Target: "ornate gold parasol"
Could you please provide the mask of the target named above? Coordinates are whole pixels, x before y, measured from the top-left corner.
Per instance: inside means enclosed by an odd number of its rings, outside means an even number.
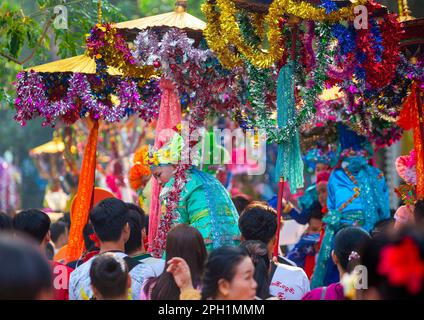
[[[206,23],[190,14],[186,12],[187,8],[187,0],[177,0],[174,11],[162,14],[137,19],[124,22],[116,23],[114,26],[127,36],[127,40],[134,40],[138,33],[142,30],[148,28],[152,28],[161,31],[165,31],[170,28],[178,28],[184,30],[189,37],[199,40],[202,36],[202,32],[206,27]]]
[[[61,153],[65,150],[65,146],[63,142],[60,138],[56,137],[53,140],[37,147],[29,151],[30,155],[50,154],[54,154]]]
[[[94,60],[86,55],[79,55],[74,57],[73,57],[55,61],[37,66],[28,68],[24,71],[28,71],[32,70],[37,72],[52,73],[58,72],[63,73],[68,72],[73,73],[96,74],[96,64]],[[120,71],[112,67],[108,67],[107,71],[109,75],[115,76],[115,75],[119,76],[124,75]]]

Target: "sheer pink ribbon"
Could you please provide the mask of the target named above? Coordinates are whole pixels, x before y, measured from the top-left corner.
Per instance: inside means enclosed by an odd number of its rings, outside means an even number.
[[[162,78],[160,82],[160,88],[162,92],[158,122],[157,122],[154,148],[161,148],[170,138],[169,130],[165,129],[171,129],[181,122],[182,117],[180,100],[176,91],[175,85],[170,80]],[[159,222],[161,217],[161,205],[159,198],[161,188],[157,180],[153,178],[152,184],[149,217],[149,233],[148,237],[150,249],[148,250],[151,251],[151,246],[157,234]]]

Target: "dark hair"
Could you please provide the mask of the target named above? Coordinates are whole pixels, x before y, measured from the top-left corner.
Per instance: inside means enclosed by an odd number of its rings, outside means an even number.
[[[0,212],[0,229],[1,231],[12,230],[13,228],[13,219],[7,214],[3,212]]]
[[[218,283],[220,279],[224,279],[230,282],[232,281],[236,273],[236,268],[248,255],[246,251],[238,247],[234,247],[224,246],[211,252],[206,263],[202,285],[202,300],[205,300],[209,298],[216,298],[218,291]]]
[[[205,262],[207,258],[207,253],[203,238],[199,231],[195,228],[184,224],[180,224],[172,227],[167,236],[166,245],[166,261],[168,261],[172,258],[177,257],[183,258],[187,263],[190,269],[194,288],[195,287],[199,286],[203,273]],[[154,285],[151,291],[151,300],[179,300],[180,290],[176,284],[172,274],[166,272],[167,264],[165,264],[164,271],[159,277],[149,279],[144,289],[146,294],[148,293],[152,285]]]
[[[54,243],[56,243],[60,236],[66,232],[67,227],[66,223],[65,223],[61,221],[58,221],[54,223],[50,226],[51,238]]]
[[[64,213],[63,217],[62,217],[57,221],[64,222],[66,224],[68,229],[70,229],[71,222],[70,213],[71,212],[68,212]]]
[[[0,259],[1,263],[0,272],[0,300],[10,299],[11,300],[34,300],[43,291],[52,290],[52,286],[53,280],[50,265],[35,246],[31,243],[32,239],[28,242],[10,235],[2,235],[0,238]]]
[[[361,228],[357,227],[346,227],[337,232],[334,241],[334,252],[339,261],[341,267],[347,272],[351,272],[356,265],[357,265],[359,261],[359,257],[355,257],[352,253],[355,252],[360,256],[363,246],[367,240],[371,239],[370,235],[366,231]]]
[[[381,220],[375,224],[373,230],[371,231],[371,235],[373,238],[387,233],[390,229],[394,227],[395,219],[393,218],[389,218]]]
[[[232,197],[232,200],[236,208],[239,215],[243,212],[244,209],[248,206],[251,201],[247,195],[243,194],[239,194]]]
[[[393,236],[387,234],[368,241],[364,247],[361,258],[361,264],[366,267],[368,278],[368,288],[375,288],[383,300],[414,299],[420,300],[424,299],[424,277],[421,277],[421,289],[415,294],[411,294],[405,285],[394,285],[388,278],[388,276],[379,272],[379,268],[382,256],[382,251],[389,246],[401,244],[404,240],[408,238],[412,240],[415,246],[417,246],[419,253],[419,260],[422,265],[424,262],[424,244],[423,229],[406,227],[401,229],[399,233]],[[404,259],[400,259],[397,264],[392,264],[390,268],[395,272],[399,271],[399,263],[407,264],[411,262]]]
[[[252,260],[255,267],[254,278],[257,283],[256,295],[262,299],[266,299],[271,296],[269,291],[270,283],[269,271],[270,267],[270,261],[268,253],[267,245],[261,241],[254,240],[250,240],[242,243],[240,247],[246,251]]]
[[[314,202],[310,209],[308,210],[309,215],[308,216],[308,222],[312,219],[322,220],[323,216],[322,209],[322,207],[319,202]]]
[[[14,231],[18,231],[30,236],[39,243],[43,241],[48,232],[50,228],[51,221],[48,215],[40,210],[32,209],[22,211],[14,217],[13,222]]]
[[[109,198],[104,200],[103,200],[95,207],[91,210],[90,215],[90,220],[97,235],[100,241],[118,241],[120,238],[123,230],[125,226],[128,221],[128,208],[124,201],[114,198]]]
[[[128,268],[124,260],[111,252],[106,252],[96,257],[93,261],[90,270],[90,277],[92,286],[96,288],[99,291],[103,298],[110,299],[119,297],[123,295],[127,292]]]
[[[126,203],[129,210],[128,217],[128,221],[130,228],[130,236],[128,240],[125,245],[125,253],[130,254],[137,250],[143,245],[142,240],[142,231],[145,227],[144,223],[145,219],[145,214],[143,210],[139,207],[130,203]]]
[[[308,222],[309,222],[313,219],[322,220],[322,214],[321,210],[311,210],[308,218]]]
[[[414,214],[415,222],[418,224],[423,224],[424,226],[424,200],[417,200],[415,203]]]
[[[46,245],[45,250],[47,259],[51,261],[52,260],[54,259],[55,251],[54,247],[51,242],[48,242]]]
[[[239,219],[239,228],[243,237],[247,240],[258,240],[263,242],[267,244],[272,240],[276,233],[277,229],[277,218],[276,211],[271,207],[264,203],[258,202],[253,202],[248,205],[242,213]]]
[[[95,233],[92,225],[91,222],[89,222],[84,226],[83,231],[83,235],[86,251],[93,251],[98,249],[96,246],[95,242],[92,240],[91,240],[90,236]]]
[[[147,215],[145,215],[144,219],[144,223],[146,232],[146,236],[148,236],[149,232],[149,216]]]

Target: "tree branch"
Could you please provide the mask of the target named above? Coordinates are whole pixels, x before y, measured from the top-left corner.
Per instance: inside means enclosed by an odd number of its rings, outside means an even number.
[[[45,37],[51,25],[58,14],[53,14],[49,20],[46,23],[43,30],[42,34],[38,40],[36,45],[34,49],[32,51],[29,56],[21,61],[3,52],[0,52],[0,55],[4,57],[10,61],[17,63],[15,64],[23,65],[33,58],[38,48],[41,44]]]

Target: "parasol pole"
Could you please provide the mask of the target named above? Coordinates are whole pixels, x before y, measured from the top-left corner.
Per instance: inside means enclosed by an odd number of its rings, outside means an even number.
[[[102,24],[102,0],[98,0],[98,23],[101,24]]]
[[[399,16],[402,17],[404,16],[403,4],[403,0],[398,0],[398,4]]]
[[[274,247],[274,251],[273,255],[276,259],[278,257],[278,253],[280,237],[281,220],[282,210],[282,202],[284,195],[284,180],[282,176],[279,181],[278,187],[277,208],[277,225],[276,242]]]
[[[180,13],[186,12],[187,8],[187,0],[177,0],[175,3],[175,12]]]
[[[407,21],[413,19],[413,18],[411,15],[412,12],[411,11],[409,7],[408,0],[398,0],[399,19],[401,21]]]

